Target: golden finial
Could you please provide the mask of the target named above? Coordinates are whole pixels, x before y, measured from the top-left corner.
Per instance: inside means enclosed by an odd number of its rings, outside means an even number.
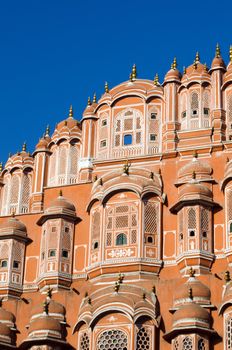
[[[108,82],[105,82],[105,93],[109,93],[109,89]]]
[[[45,131],[45,135],[43,136],[48,137],[49,137],[50,132],[50,128],[48,124]]]
[[[157,72],[154,79],[154,85],[158,86],[157,85],[159,84],[159,77]]]
[[[60,188],[59,195],[61,198],[63,195],[63,193],[61,189]]]
[[[195,273],[195,271],[191,266],[188,272],[190,277],[194,277]]]
[[[186,67],[184,65],[183,70],[183,74],[186,74]]]
[[[49,303],[46,301],[44,301],[43,306],[43,310],[48,316],[49,308]]]
[[[135,63],[132,68],[132,81],[134,81],[137,77],[137,69]]]
[[[134,81],[132,79],[132,73],[130,73],[129,78],[130,82]]]
[[[196,64],[200,62],[200,59],[199,52],[196,52],[195,61]]]
[[[97,103],[96,93],[94,93],[93,98],[93,103]]]
[[[117,280],[117,282],[115,282],[115,284],[114,288],[115,292],[118,292],[120,288],[120,284]]]
[[[190,287],[188,290],[188,295],[190,299],[194,299],[193,298],[192,288]]]
[[[219,58],[221,55],[219,44],[217,43],[216,47],[216,51],[215,54],[216,58]]]
[[[230,45],[229,55],[230,59],[230,62],[232,62],[232,45]]]
[[[124,276],[125,275],[120,273],[119,272],[118,281],[120,284],[123,283]]]
[[[174,69],[173,64],[172,62],[171,65],[171,69]]]
[[[204,71],[207,72],[208,68],[207,69],[207,65],[208,64],[204,63]]]
[[[91,100],[89,96],[88,99],[87,105],[90,106],[91,104]]]
[[[52,297],[52,290],[49,285],[47,292],[47,297],[50,298]]]
[[[177,62],[176,57],[174,57],[173,64],[173,69],[175,70],[177,67]]]
[[[230,272],[228,270],[226,271],[225,271],[224,275],[224,279],[226,283],[230,282],[231,280],[230,276]]]
[[[70,105],[69,112],[69,118],[73,118],[73,109],[72,105]]]
[[[0,162],[0,173],[3,169],[3,164],[4,163]]]
[[[22,151],[25,152],[26,152],[26,147],[27,149],[26,144],[26,142],[24,142],[22,147]]]
[[[127,158],[126,162],[123,167],[123,173],[129,175],[129,169],[131,165],[131,163],[130,165]]]

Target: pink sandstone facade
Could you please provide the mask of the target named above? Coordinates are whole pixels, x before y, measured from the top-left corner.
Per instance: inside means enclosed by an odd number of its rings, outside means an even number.
[[[57,124],[51,137],[48,128],[31,155],[24,144],[22,151],[9,157],[0,174],[0,297],[0,349],[60,350],[65,349],[92,350],[210,350],[232,350],[232,282],[230,276],[232,265],[232,48],[229,65],[225,65],[218,46],[210,68],[201,63],[198,53],[193,64],[180,73],[175,59],[162,84],[156,75],[154,81],[139,79],[134,65],[129,80],[111,89],[105,83],[105,91],[99,100],[89,101],[80,122],[74,119],[72,107],[67,118]]]

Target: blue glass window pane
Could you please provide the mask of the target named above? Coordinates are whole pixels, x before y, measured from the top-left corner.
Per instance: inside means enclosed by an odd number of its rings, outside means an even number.
[[[126,134],[128,135],[124,135],[124,145],[131,145],[132,143],[132,135],[130,134]]]

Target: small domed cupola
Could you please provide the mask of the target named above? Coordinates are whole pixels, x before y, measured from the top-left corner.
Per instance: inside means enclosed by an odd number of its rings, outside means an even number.
[[[95,108],[97,104],[96,103],[96,99],[95,102],[92,102],[90,97],[88,97],[88,100],[87,105],[83,113],[83,119],[93,116],[95,112]]]
[[[211,305],[210,301],[211,295],[210,289],[200,281],[194,277],[194,270],[190,267],[189,274],[190,276],[184,284],[182,284],[176,289],[174,297],[174,307],[179,307],[187,303],[191,300],[197,304],[204,305]]]
[[[57,319],[50,314],[50,308],[49,304],[46,299],[43,305],[43,313],[38,317],[32,317],[30,321],[28,332],[28,336],[26,340],[22,343],[21,348],[24,349],[28,349],[30,345],[30,347],[37,345],[45,345],[49,343],[52,347],[66,349],[70,348],[70,345],[66,342],[65,337],[65,325]]]
[[[188,83],[192,80],[205,80],[209,82],[210,82],[210,77],[207,66],[206,64],[202,64],[200,61],[200,57],[198,52],[197,51],[193,64],[186,68],[184,73],[185,73],[182,79],[182,83]]]
[[[211,176],[212,170],[208,163],[199,160],[198,157],[197,153],[193,156],[192,160],[181,168],[178,173],[178,184],[184,183],[187,182],[193,178],[193,174],[195,174],[195,178],[198,180],[204,180],[202,181],[210,180]]]
[[[17,330],[15,326],[15,316],[10,312],[6,310],[2,307],[2,300],[0,300],[0,348],[3,349],[16,349],[15,343],[16,337],[15,335]]]
[[[51,138],[51,143],[56,143],[60,140],[66,139],[67,140],[77,139],[81,139],[81,126],[80,122],[73,118],[74,112],[73,114],[73,109],[72,104],[69,109],[69,113],[68,118],[62,121],[57,124],[54,132]]]
[[[230,47],[229,54],[229,58],[230,60],[228,65],[227,66],[227,70],[223,77],[223,84],[222,88],[226,87],[232,80],[232,44]]]
[[[210,72],[214,71],[212,70],[220,69],[224,71],[226,71],[226,68],[225,63],[222,57],[221,58],[221,54],[219,44],[217,44],[216,49],[215,56],[213,60],[212,60]]]
[[[164,85],[169,82],[180,82],[181,78],[181,74],[179,70],[177,68],[177,62],[175,57],[174,60],[172,64],[171,63],[171,68],[167,73],[165,76],[164,82],[163,85]]]

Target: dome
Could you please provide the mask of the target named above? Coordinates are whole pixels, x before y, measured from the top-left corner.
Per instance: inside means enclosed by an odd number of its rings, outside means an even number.
[[[195,181],[195,182],[188,183],[183,185],[180,190],[179,193],[179,198],[180,200],[191,199],[189,198],[194,199],[194,197],[207,197],[210,199],[212,199],[212,191],[206,186],[202,184]]]
[[[1,307],[0,308],[0,322],[5,322],[14,323],[15,321],[15,315],[14,317],[13,313],[10,312]]]
[[[57,210],[61,209],[65,209],[70,210],[75,212],[75,206],[64,197],[63,198],[62,192],[50,205],[47,209],[46,211],[50,211],[51,210],[53,211],[57,209]]]
[[[21,231],[25,233],[26,235],[27,230],[25,225],[19,220],[12,216],[3,221],[0,225],[0,235],[7,232]]]
[[[63,305],[51,299],[49,302],[49,314],[51,315],[56,314],[54,315],[62,316],[62,318],[65,314],[65,309]],[[32,310],[31,314],[34,316],[43,314],[44,311],[44,307],[42,303],[41,304],[37,304]]]
[[[232,62],[231,60],[227,67],[227,71],[225,73],[223,77],[223,86],[229,82],[232,81]]]
[[[179,304],[183,305],[184,303],[189,302],[189,291],[191,287],[191,292],[193,299],[194,302],[201,304],[209,304],[210,302],[211,293],[209,288],[200,281],[194,277],[190,277],[187,281],[176,289],[174,297],[175,301],[174,302],[175,306],[179,305]]]
[[[193,157],[192,161],[183,166],[179,171],[178,174],[179,179],[188,178],[192,178],[193,172],[196,176],[196,178],[210,178],[210,177],[212,170],[210,166],[205,162],[203,162],[199,161],[199,159],[195,157]]]
[[[8,343],[9,342],[11,342],[11,329],[5,324],[1,322],[0,323],[0,341],[1,339],[1,338],[5,338],[5,337],[9,339]],[[6,339],[3,340],[7,341]]]
[[[59,131],[64,128],[69,129],[77,128],[78,127],[79,129],[79,122],[73,118],[72,117],[68,117],[68,118],[58,123],[56,127],[56,130]]]
[[[211,67],[211,69],[218,69],[222,68],[225,69],[226,67],[223,59],[221,58],[223,57],[215,57],[212,62]]]
[[[83,113],[83,117],[90,115],[93,115],[95,111],[96,104],[91,104],[91,102],[88,102],[88,104],[85,109]]]
[[[177,63],[175,57],[174,60],[171,66],[171,68],[166,74],[164,79],[164,83],[168,82],[169,81],[178,80],[179,82],[181,78],[181,74],[180,71],[175,67],[177,67]]]
[[[191,302],[187,304],[180,307],[175,313],[173,317],[173,326],[175,327],[186,326],[184,327],[190,326],[190,327],[197,324],[202,326],[205,327],[209,328],[210,319],[210,315],[208,311],[199,305],[193,302]]]
[[[42,137],[44,138],[41,138],[36,146],[36,150],[45,149],[46,149],[50,140],[46,139],[48,138]]]
[[[61,325],[59,321],[50,316],[45,314],[45,315],[42,316],[32,321],[30,325],[29,333],[31,333],[37,331],[43,331],[45,332],[50,331],[57,332],[61,333]]]

